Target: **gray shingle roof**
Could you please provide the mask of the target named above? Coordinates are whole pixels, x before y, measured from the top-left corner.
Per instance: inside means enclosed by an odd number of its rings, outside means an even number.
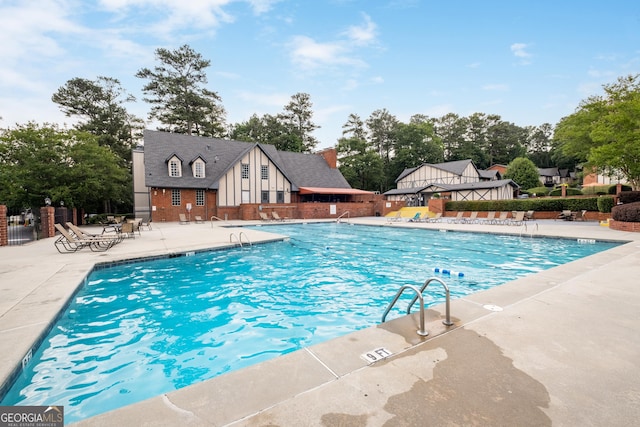
[[[331,169],[322,155],[286,152],[279,151],[272,145],[202,137],[156,131],[144,130],[144,143],[145,183],[146,187],[217,189],[220,178],[240,160],[245,153],[258,146],[293,184],[295,192],[300,186],[331,188],[351,188],[338,169]],[[177,178],[168,176],[167,160],[174,154],[182,159],[182,177]],[[194,178],[189,163],[200,156],[205,162],[205,178]]]
[[[486,189],[499,188],[508,185],[512,186],[514,188],[520,188],[512,179],[501,179],[503,180],[482,181],[469,183],[453,184],[434,183],[419,187],[415,187],[402,189],[392,189],[384,193],[384,195],[415,194],[431,188],[432,191],[461,191],[477,189]]]
[[[434,164],[424,163],[419,166],[412,168],[407,168],[396,178],[395,182],[397,182],[411,173],[425,165],[426,165],[449,172],[459,176],[462,175],[467,166],[471,163],[473,163],[471,159],[467,159],[465,160],[453,161]]]

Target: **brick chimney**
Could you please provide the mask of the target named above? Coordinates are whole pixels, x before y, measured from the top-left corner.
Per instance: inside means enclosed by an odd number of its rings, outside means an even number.
[[[329,166],[331,168],[335,169],[337,166],[337,152],[335,148],[328,148],[324,150],[317,153],[322,156],[325,160]]]

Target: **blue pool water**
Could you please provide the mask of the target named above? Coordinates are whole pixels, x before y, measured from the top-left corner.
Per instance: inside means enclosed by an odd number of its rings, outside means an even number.
[[[205,252],[183,257],[127,264],[94,271],[9,392],[2,401],[2,405],[65,405],[66,421],[75,421],[198,382],[378,323],[388,303],[402,284],[421,284],[429,277],[436,276],[446,280],[454,298],[484,289],[613,247],[615,243],[584,244],[574,240],[523,238],[507,236],[324,223],[268,226],[261,229],[289,236],[291,240],[222,251]],[[444,295],[434,287],[424,300],[430,304],[443,302]],[[443,276],[432,272],[435,267],[462,272],[464,277]],[[407,304],[400,303],[389,318],[401,315]]]

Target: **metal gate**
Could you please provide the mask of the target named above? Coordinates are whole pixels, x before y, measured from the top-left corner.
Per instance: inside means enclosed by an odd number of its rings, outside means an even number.
[[[40,230],[40,223],[39,212],[28,209],[8,209],[7,214],[8,245],[21,245],[38,239],[38,235]]]

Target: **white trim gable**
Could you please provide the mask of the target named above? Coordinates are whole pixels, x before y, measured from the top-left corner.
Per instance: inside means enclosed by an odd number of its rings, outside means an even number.
[[[219,206],[236,206],[247,203],[291,203],[291,193],[292,185],[285,175],[261,148],[257,145],[245,154],[219,179],[217,202]],[[263,175],[265,169],[267,173]]]
[[[200,179],[205,178],[206,178],[206,163],[202,157],[199,156],[191,162],[192,177]]]

